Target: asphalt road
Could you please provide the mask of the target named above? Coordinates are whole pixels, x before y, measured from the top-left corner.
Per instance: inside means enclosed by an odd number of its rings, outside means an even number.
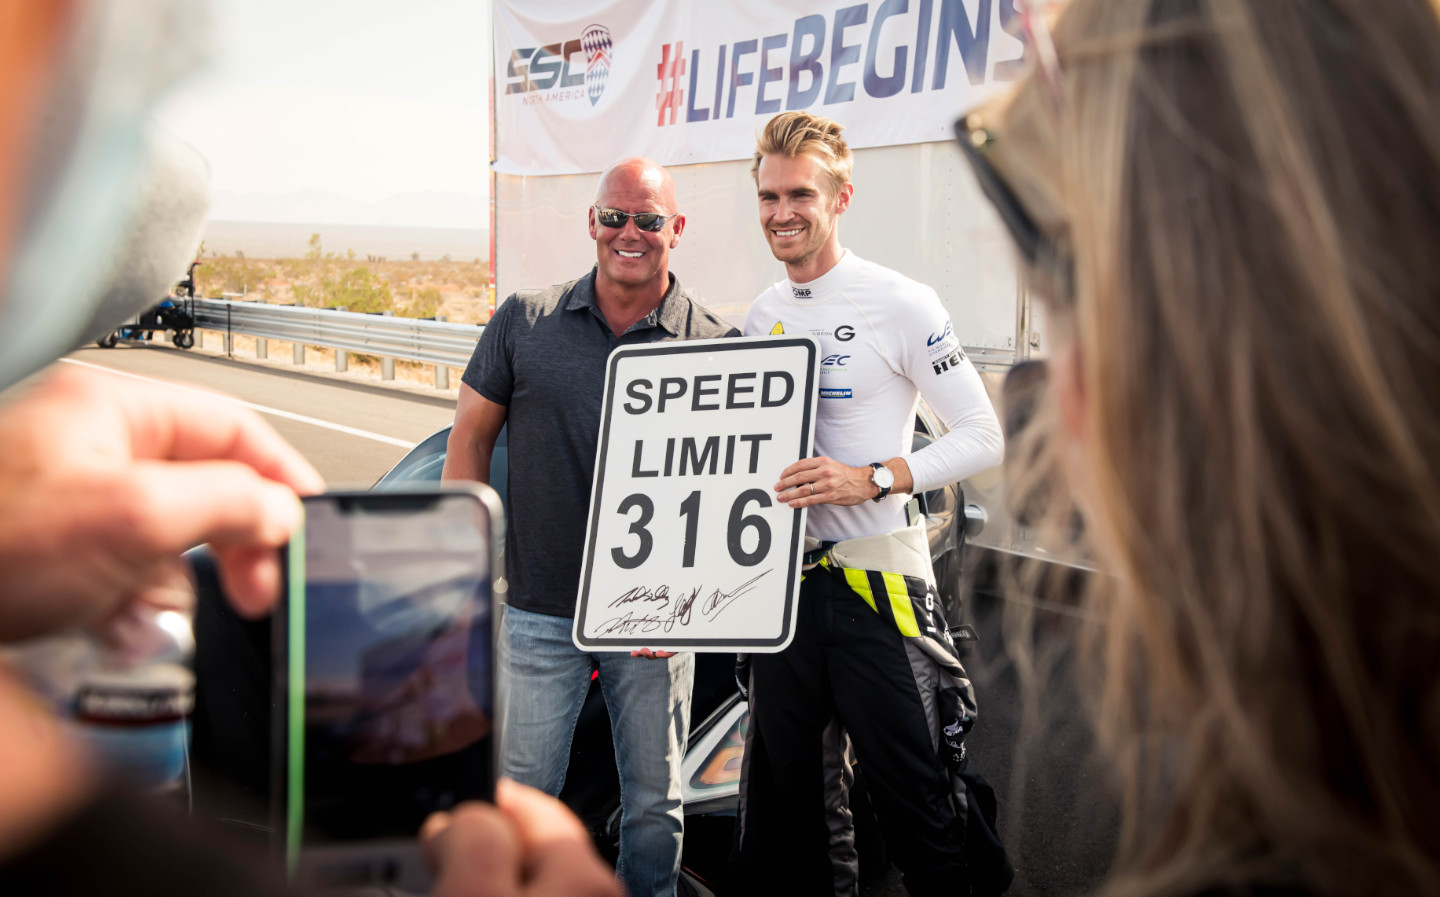
[[[121,345],[112,349],[84,348],[58,363],[104,369],[132,382],[137,378],[166,381],[216,391],[250,404],[317,468],[331,488],[368,487],[404,455],[409,448],[454,419],[454,399],[449,396],[292,371],[282,368],[179,349],[158,342],[153,345]]]

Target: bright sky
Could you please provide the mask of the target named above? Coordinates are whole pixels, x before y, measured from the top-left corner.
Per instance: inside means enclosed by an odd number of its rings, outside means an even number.
[[[367,203],[408,192],[437,191],[481,197],[487,194],[489,0],[212,0],[216,11],[216,58],[210,70],[192,79],[161,113],[162,120],[208,155],[216,192],[277,194],[316,189]]]

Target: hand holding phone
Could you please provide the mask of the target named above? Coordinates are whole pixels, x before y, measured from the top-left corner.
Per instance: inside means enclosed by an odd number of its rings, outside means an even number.
[[[498,497],[485,486],[407,493],[333,493],[305,498],[306,526],[288,549],[288,590],[276,625],[277,769],[275,807],[284,812],[275,829],[283,834],[288,871],[298,880],[319,887],[385,885],[422,889],[429,883],[415,836],[426,817],[466,800],[494,798],[492,607],[500,524]]]
[[[612,869],[598,856],[580,820],[560,802],[535,789],[503,779],[496,786],[496,808],[477,803],[465,803],[452,812],[434,814],[426,821],[421,837],[437,881],[430,897],[467,897],[564,895],[568,897],[619,897],[624,893]]]

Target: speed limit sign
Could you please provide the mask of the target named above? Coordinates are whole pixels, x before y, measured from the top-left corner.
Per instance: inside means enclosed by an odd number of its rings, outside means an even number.
[[[806,512],[778,503],[773,487],[785,467],[812,454],[818,344],[812,337],[779,336],[687,342],[619,348],[609,358],[600,438],[573,640],[583,650],[673,650],[766,652],[781,651],[792,638]]]

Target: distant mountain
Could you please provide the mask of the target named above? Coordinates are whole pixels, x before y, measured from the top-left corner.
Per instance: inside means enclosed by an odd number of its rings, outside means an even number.
[[[399,194],[374,202],[364,202],[325,191],[312,189],[285,194],[262,194],[219,191],[214,194],[210,218],[223,221],[310,224],[314,223],[380,227],[458,228],[488,228],[488,205],[485,197],[455,193],[432,191]]]

